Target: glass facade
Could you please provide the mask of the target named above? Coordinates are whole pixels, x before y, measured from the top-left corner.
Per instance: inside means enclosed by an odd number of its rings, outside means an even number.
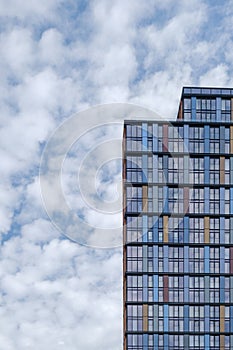
[[[183,88],[177,121],[172,122],[154,121],[125,121],[124,130],[124,163],[123,168],[124,190],[124,350],[191,349],[211,350],[216,349],[233,349],[233,183],[233,90],[212,88]]]

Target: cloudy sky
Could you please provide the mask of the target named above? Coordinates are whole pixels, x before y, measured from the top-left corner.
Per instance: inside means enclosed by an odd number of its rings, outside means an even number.
[[[39,178],[41,156],[49,137],[61,123],[66,123],[71,115],[97,105],[120,102],[135,104],[155,111],[168,119],[176,116],[182,85],[233,86],[233,0],[149,0],[145,1],[135,0],[89,0],[0,0],[1,31],[0,42],[0,70],[1,80],[0,89],[1,155],[0,228],[1,234],[0,275],[0,347],[4,350],[46,349],[87,350],[122,350],[122,248],[94,249],[81,245],[67,238],[53,224],[48,216],[42,199]],[[63,190],[69,207],[88,217],[88,212],[81,212],[82,199],[73,193],[76,170],[76,160],[85,158],[84,153],[93,145],[119,137],[121,130],[110,125],[104,130],[94,129],[70,149],[70,155],[64,163],[63,175]],[[113,162],[110,167],[106,162],[96,176],[98,195],[111,206],[111,202],[116,196],[116,183],[120,181],[119,163]],[[106,219],[108,225],[107,215],[97,216],[98,207],[93,209],[89,218],[96,227]],[[80,224],[80,235],[85,234]]]

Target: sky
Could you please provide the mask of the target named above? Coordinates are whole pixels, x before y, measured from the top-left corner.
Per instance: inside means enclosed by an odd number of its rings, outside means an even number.
[[[233,87],[233,0],[179,0],[112,0],[81,1],[77,0],[0,0],[0,78],[0,152],[1,156],[0,201],[0,221],[1,243],[0,250],[0,350],[50,349],[83,350],[122,350],[122,249],[120,245],[98,243],[100,231],[103,227],[108,231],[120,225],[120,159],[106,151],[115,149],[115,142],[120,142],[124,112],[116,119],[111,117],[118,111],[126,111],[128,104],[137,106],[139,112],[150,110],[167,119],[176,118],[182,85]],[[53,205],[57,209],[61,203],[49,188],[56,182],[55,173],[57,163],[52,152],[56,147],[60,153],[58,158],[62,175],[61,192],[68,209],[78,215],[79,220],[75,226],[77,237],[70,237],[61,225],[49,213],[48,206]],[[52,170],[47,185],[47,192],[41,187],[40,176],[47,169]],[[83,226],[86,219],[92,225],[90,230]],[[63,137],[62,147],[57,142],[56,135]],[[88,247],[83,238],[91,234]],[[94,187],[98,195],[99,202],[91,191]],[[82,166],[81,177],[77,177],[77,170]],[[123,104],[126,109],[119,109],[116,104]],[[68,134],[73,136],[66,145]],[[97,160],[96,166],[88,167]]]

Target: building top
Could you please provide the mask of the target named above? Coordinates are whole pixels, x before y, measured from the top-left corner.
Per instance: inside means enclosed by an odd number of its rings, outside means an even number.
[[[204,96],[202,95],[211,96],[217,96],[222,97],[220,96],[229,97],[233,97],[233,89],[231,88],[227,88],[209,87],[183,87],[182,92],[182,97],[191,96]]]

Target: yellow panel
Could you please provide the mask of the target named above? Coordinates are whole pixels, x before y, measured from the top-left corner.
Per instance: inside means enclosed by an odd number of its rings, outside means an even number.
[[[225,336],[224,335],[220,335],[220,350],[225,350]]]
[[[209,217],[204,217],[204,241],[205,243],[209,243]]]
[[[143,204],[143,212],[147,212],[148,208],[148,188],[147,186],[143,186],[142,188]]]
[[[164,235],[164,242],[168,242],[168,216],[164,216],[163,219]]]
[[[223,333],[225,329],[225,307],[226,306],[222,305],[220,307],[220,332]]]
[[[233,153],[233,126],[230,126],[230,153]]]
[[[146,332],[148,331],[148,306],[149,305],[145,304],[143,306],[143,331]]]
[[[220,184],[225,184],[225,157],[220,157]]]

